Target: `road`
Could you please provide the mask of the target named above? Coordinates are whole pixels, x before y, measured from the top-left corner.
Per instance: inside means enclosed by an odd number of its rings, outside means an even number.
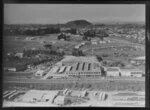
[[[4,78],[4,83],[35,83],[39,84],[42,83],[40,84],[46,83],[44,84],[48,83],[46,84],[51,83],[68,83],[79,82],[88,83],[92,83],[107,82],[109,81],[112,82],[110,81],[114,82],[112,81],[119,82],[145,82],[145,78],[127,78],[129,77],[123,78],[120,77],[116,78],[86,78],[82,79],[84,78],[78,79],[73,78],[63,79],[45,79],[47,80],[43,79],[34,79],[22,78],[18,78],[6,77],[8,78]]]

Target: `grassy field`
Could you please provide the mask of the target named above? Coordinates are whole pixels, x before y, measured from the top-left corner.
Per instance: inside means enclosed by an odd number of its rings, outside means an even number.
[[[16,36],[4,36],[3,43],[4,50],[8,52],[15,50],[21,50],[27,48],[29,49],[34,48],[43,48],[43,47],[39,42],[33,41],[27,41],[23,40],[25,39],[25,36],[18,36],[22,39],[15,39]]]

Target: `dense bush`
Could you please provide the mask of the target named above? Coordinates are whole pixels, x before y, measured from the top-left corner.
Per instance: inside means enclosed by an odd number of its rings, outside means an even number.
[[[58,40],[63,39],[69,41],[70,40],[70,36],[68,35],[66,35],[62,33],[61,34],[57,36],[57,38]]]
[[[73,49],[72,54],[74,56],[85,56],[83,52],[81,51],[83,50]]]
[[[99,62],[103,60],[102,57],[97,55],[98,56],[96,56]]]

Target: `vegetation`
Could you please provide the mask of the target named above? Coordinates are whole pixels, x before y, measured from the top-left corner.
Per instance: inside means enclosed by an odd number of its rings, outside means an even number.
[[[31,27],[33,28],[29,27],[31,28],[22,28],[18,26],[14,27],[8,28],[4,28],[4,35],[28,35],[32,36],[41,35],[49,34],[58,33],[60,32],[60,28],[48,27],[43,28],[37,27],[35,28]]]
[[[74,56],[85,56],[83,52],[82,51],[82,50],[77,49],[73,49],[72,54]]]
[[[50,44],[46,44],[43,46],[47,49],[52,49],[52,45]]]
[[[56,61],[61,59],[63,57],[64,53],[62,51],[62,53],[56,50],[25,50],[23,51],[24,57],[22,58],[20,58],[16,56],[13,54],[8,56],[7,54],[4,58],[4,66],[9,67],[19,67],[26,66],[30,64],[34,64],[35,65],[49,61],[53,61],[57,60]]]
[[[58,40],[63,39],[69,41],[70,40],[70,36],[62,33],[61,34],[57,36],[57,38]]]
[[[109,36],[106,32],[105,30],[99,30],[97,33],[96,30],[89,30],[85,32],[83,38],[85,40],[89,40],[89,38],[92,38],[97,37],[101,39],[102,39]]]
[[[70,29],[65,31],[66,33],[77,34],[77,29],[76,28],[72,28]]]
[[[103,60],[101,56],[98,55],[96,56],[99,62],[101,62]]]

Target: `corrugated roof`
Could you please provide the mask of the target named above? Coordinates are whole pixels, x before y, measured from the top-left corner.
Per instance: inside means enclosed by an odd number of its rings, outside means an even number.
[[[91,63],[89,63],[88,65],[88,69],[89,71],[91,67]]]
[[[90,63],[85,63],[85,65],[84,70],[88,70],[88,64]]]
[[[78,70],[78,71],[82,71],[83,63],[80,63]]]
[[[66,68],[66,72],[70,71],[71,67],[72,66],[69,66]]]
[[[72,66],[72,70],[69,71],[74,72],[82,72],[86,71],[89,72],[87,71],[91,72],[93,72],[91,71],[96,72],[96,70],[99,71],[100,69],[101,68],[94,66],[97,64],[84,62],[83,63],[79,63]],[[93,70],[94,70],[94,71],[93,71]]]

